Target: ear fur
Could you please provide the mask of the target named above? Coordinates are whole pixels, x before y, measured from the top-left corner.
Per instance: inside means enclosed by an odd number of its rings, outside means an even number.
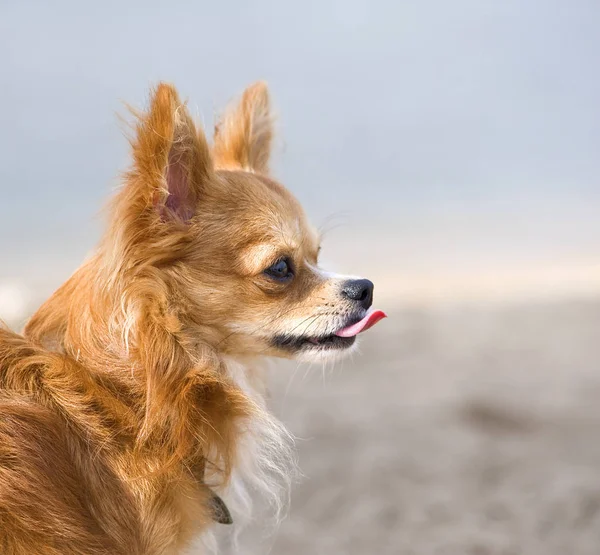
[[[193,216],[203,185],[210,177],[213,170],[209,147],[202,131],[197,131],[186,107],[180,100],[176,90],[172,85],[160,83],[152,93],[149,112],[140,116],[136,129],[136,135],[132,143],[134,166],[138,179],[138,188],[144,204],[154,206],[164,221],[174,218],[187,222]]]
[[[270,100],[267,86],[265,82],[258,82],[246,88],[238,105],[228,109],[215,127],[214,144],[213,151],[216,165],[223,168],[240,169],[266,174],[269,170],[269,160],[273,135],[272,117],[270,110]]]

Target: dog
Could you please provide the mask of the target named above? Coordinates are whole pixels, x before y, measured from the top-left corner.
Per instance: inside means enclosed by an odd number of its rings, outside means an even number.
[[[216,522],[225,523],[250,515],[250,490],[259,490],[277,509],[284,503],[294,465],[291,437],[268,410],[263,360],[268,356],[313,361],[334,359],[355,349],[356,336],[386,315],[372,308],[373,284],[368,280],[329,274],[318,267],[320,237],[308,222],[298,201],[270,175],[269,166],[273,129],[268,89],[262,81],[247,88],[238,103],[229,108],[216,126],[212,147],[171,84],[160,83],[151,93],[148,111],[136,113],[131,140],[132,164],[110,206],[107,230],[94,254],[35,312],[21,335],[0,327],[0,552],[12,555],[151,555],[180,553],[195,537],[208,537]]]

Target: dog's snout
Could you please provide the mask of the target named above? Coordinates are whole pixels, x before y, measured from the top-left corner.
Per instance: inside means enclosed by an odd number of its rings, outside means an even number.
[[[345,282],[341,291],[342,295],[351,300],[359,302],[364,309],[368,309],[371,305],[373,301],[373,295],[374,285],[369,279],[360,279],[356,280],[349,280]]]

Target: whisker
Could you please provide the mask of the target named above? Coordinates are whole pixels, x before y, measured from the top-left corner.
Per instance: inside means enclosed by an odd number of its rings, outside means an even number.
[[[298,310],[302,307],[295,306],[279,314],[270,320],[266,322],[262,325],[254,329],[250,334],[255,334],[256,332],[273,323],[280,318],[284,317],[291,312],[295,310]],[[225,341],[234,335],[244,333],[249,333],[244,331],[244,332],[236,330],[232,332],[222,339],[216,346],[219,346]]]
[[[306,318],[291,330],[284,335],[289,336],[293,336],[293,332],[300,326],[304,324],[304,323],[312,318],[314,320],[307,327],[307,331],[317,318],[324,316],[330,315],[332,313],[321,313],[319,314],[310,316]],[[260,351],[261,354],[268,350],[271,346],[267,346],[267,347]]]

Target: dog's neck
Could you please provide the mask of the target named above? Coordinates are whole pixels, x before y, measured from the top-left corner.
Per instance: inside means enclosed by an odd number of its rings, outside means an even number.
[[[110,386],[113,391],[126,392],[120,396],[141,417],[137,440],[150,440],[153,435],[161,436],[161,441],[173,434],[179,437],[170,437],[174,443],[187,444],[177,430],[190,429],[189,423],[180,422],[195,412],[194,404],[200,402],[210,406],[212,395],[226,398],[239,396],[239,405],[230,416],[239,411],[240,415],[251,413],[250,402],[243,411],[244,395],[228,376],[223,357],[207,342],[189,336],[175,313],[153,295],[161,295],[161,283],[151,284],[145,290],[139,283],[118,281],[109,284],[103,272],[102,258],[98,254],[77,271],[37,312],[26,326],[25,334],[40,345],[62,353],[79,364],[83,370]],[[205,387],[208,382],[214,387],[207,398],[198,399],[194,389]],[[164,430],[167,425],[173,426],[173,431]],[[189,449],[197,448],[190,444]]]

